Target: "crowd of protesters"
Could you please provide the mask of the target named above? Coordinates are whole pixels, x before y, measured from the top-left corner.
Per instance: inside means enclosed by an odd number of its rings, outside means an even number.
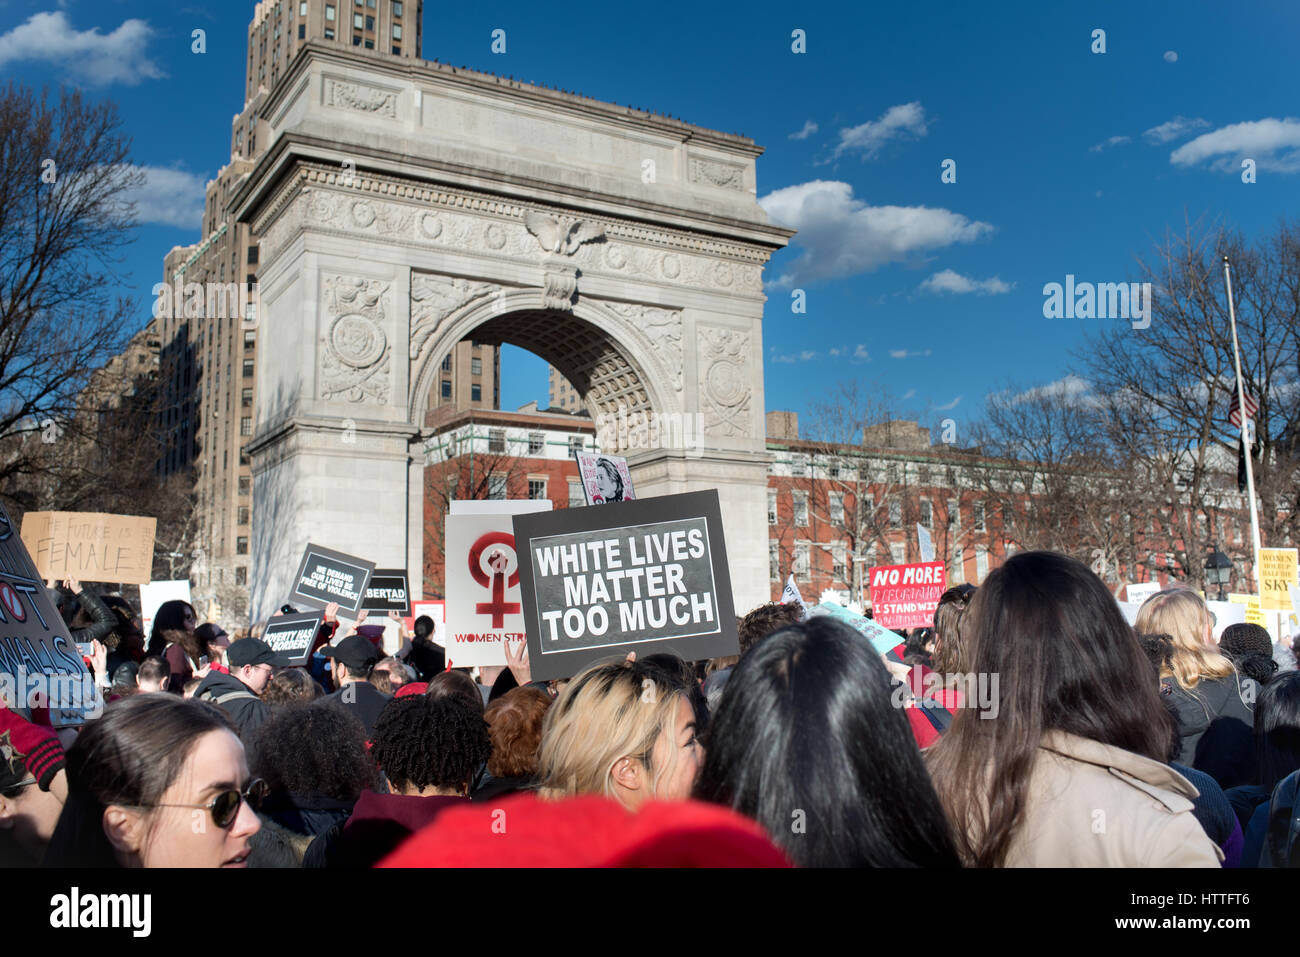
[[[101,716],[59,733],[0,708],[0,865],[13,866],[362,868],[374,866],[565,865],[1287,867],[1300,862],[1300,676],[1290,649],[1256,625],[1231,625],[1216,640],[1213,616],[1196,591],[1173,586],[1148,598],[1131,627],[1109,589],[1082,563],[1051,552],[1027,552],[1010,558],[981,584],[945,591],[930,627],[908,633],[883,655],[845,619],[797,604],[765,604],[738,620],[739,655],[694,663],[666,654],[603,661],[564,681],[533,681],[523,644],[506,646],[507,668],[449,669],[429,618],[418,618],[396,654],[385,655],[379,625],[341,626],[331,606],[306,667],[292,667],[251,629],[231,636],[178,600],[159,607],[147,636],[129,602],[99,598],[72,581],[55,597],[74,637],[94,648],[88,660],[107,702]],[[969,675],[996,676],[994,700],[972,693]]]

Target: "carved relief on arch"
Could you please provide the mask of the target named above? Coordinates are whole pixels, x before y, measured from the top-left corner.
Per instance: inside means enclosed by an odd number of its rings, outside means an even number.
[[[492,283],[471,281],[455,277],[413,273],[411,279],[411,327],[409,355],[412,360],[416,360],[450,315],[470,303],[498,293],[502,288]]]
[[[389,403],[392,388],[391,347],[387,325],[385,303],[392,283],[360,277],[332,275],[325,278],[326,322],[320,341],[321,370],[320,398],[381,405]]]
[[[683,323],[681,311],[641,304],[605,302],[604,306],[621,317],[645,337],[667,372],[674,391],[681,393],[683,389]]]
[[[707,434],[726,436],[748,436],[752,434],[752,382],[749,332],[726,328],[700,327],[700,395],[705,418],[704,429]]]

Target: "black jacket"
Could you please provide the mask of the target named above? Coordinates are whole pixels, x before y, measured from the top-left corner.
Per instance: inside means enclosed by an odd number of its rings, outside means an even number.
[[[216,704],[229,716],[246,748],[250,751],[249,763],[252,763],[251,748],[256,731],[270,716],[270,708],[241,681],[232,675],[211,670],[202,680],[195,692],[195,698]]]
[[[84,628],[70,631],[70,636],[75,643],[89,643],[96,640],[102,640],[117,627],[118,622],[110,609],[94,594],[83,588],[76,598],[81,607],[92,620],[91,624]]]
[[[1255,779],[1255,757],[1253,737],[1253,708],[1246,702],[1255,700],[1258,689],[1253,679],[1244,679],[1235,673],[1224,678],[1201,680],[1192,691],[1185,690],[1170,679],[1165,679],[1182,727],[1182,747],[1176,762],[1209,773],[1224,790],[1249,783]]]
[[[346,708],[361,720],[365,728],[368,741],[373,739],[375,725],[382,710],[391,698],[365,680],[350,682],[324,699],[326,702]]]

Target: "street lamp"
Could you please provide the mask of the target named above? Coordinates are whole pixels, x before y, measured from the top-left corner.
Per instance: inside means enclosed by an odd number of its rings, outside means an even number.
[[[1206,563],[1205,568],[1207,586],[1217,584],[1219,591],[1219,601],[1225,601],[1225,593],[1224,588],[1228,581],[1232,571],[1233,565],[1232,560],[1216,547],[1210,555]]]

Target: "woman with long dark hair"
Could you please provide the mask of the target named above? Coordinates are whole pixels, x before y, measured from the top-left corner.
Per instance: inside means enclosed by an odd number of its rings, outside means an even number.
[[[1243,865],[1249,867],[1258,865],[1267,827],[1269,801],[1277,785],[1285,778],[1300,768],[1300,672],[1285,672],[1274,677],[1264,685],[1255,704],[1254,725],[1253,729],[1257,775],[1253,783],[1228,789],[1226,793],[1244,831]]]
[[[1079,561],[1048,551],[1015,554],[983,582],[963,616],[961,629],[972,671],[998,677],[997,712],[961,709],[945,737],[927,753],[935,785],[953,826],[961,857],[973,866],[1219,866],[1218,852],[1192,813],[1195,789],[1165,763],[1173,728],[1135,635],[1106,586]]]
[[[259,780],[250,780],[243,747],[224,715],[213,706],[160,694],[137,695],[112,705],[101,718],[86,724],[67,753],[68,798],[43,862],[49,867],[243,867],[254,836],[260,826],[255,811],[266,787]]]
[[[959,863],[947,822],[903,712],[894,705],[889,673],[868,644],[848,625],[827,617],[815,617],[803,623],[787,626],[762,639],[739,661],[724,691],[707,738],[704,765],[694,791],[697,798],[729,806],[756,820],[798,866],[956,867]]]
[[[169,667],[169,679],[167,690],[180,696],[187,681],[196,676],[201,677],[207,674],[206,660],[208,651],[202,638],[195,633],[198,623],[194,608],[187,601],[171,600],[160,605],[154,617],[146,655],[164,657]]]

